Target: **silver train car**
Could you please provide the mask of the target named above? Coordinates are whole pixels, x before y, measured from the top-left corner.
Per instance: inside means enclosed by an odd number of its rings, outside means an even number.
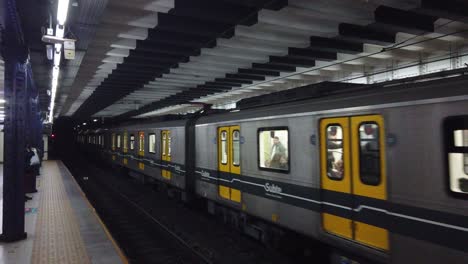
[[[394,85],[384,84],[368,89],[352,89],[347,93],[268,105],[226,113],[199,115],[184,120],[115,127],[104,131],[78,135],[78,141],[92,147],[110,162],[178,189],[184,199],[188,197],[206,202],[208,210],[213,213],[220,212],[237,224],[248,234],[264,240],[291,231],[324,243],[331,249],[331,263],[468,263],[468,98],[467,93],[468,77],[454,77],[453,78]]]

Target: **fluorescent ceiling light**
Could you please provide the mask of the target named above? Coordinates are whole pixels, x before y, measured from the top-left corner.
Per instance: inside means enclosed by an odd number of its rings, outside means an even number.
[[[59,67],[55,66],[53,67],[52,76],[52,80],[51,99],[49,117],[49,122],[51,122],[52,124],[53,118],[53,114],[54,110],[56,93],[57,89],[59,73]]]
[[[59,69],[61,58],[61,54],[62,44],[54,44],[54,65],[52,73],[51,93],[51,97],[49,117],[49,122],[52,123],[53,121],[53,117],[55,102],[56,93],[58,84],[59,73]],[[58,0],[57,17],[57,22],[56,29],[55,33],[56,37],[63,38],[64,36],[65,24],[67,17],[69,4],[69,0]]]
[[[0,99],[0,103],[5,103],[6,102],[5,99]]]
[[[60,39],[64,38],[64,32],[65,34],[64,29],[66,27],[58,25],[57,24],[55,32],[55,36]]]
[[[55,48],[54,61],[54,66],[58,67],[60,66],[61,56],[61,52],[62,44],[55,44]]]
[[[69,0],[59,0],[58,5],[57,16],[57,20],[60,25],[64,25],[67,18],[68,9],[69,5]]]

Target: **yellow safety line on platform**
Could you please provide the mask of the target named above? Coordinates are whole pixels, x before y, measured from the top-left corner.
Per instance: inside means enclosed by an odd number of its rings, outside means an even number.
[[[44,168],[43,172],[41,194],[36,226],[36,230],[31,261],[32,264],[60,264],[64,263],[75,264],[84,264],[91,263],[81,236],[78,222],[69,200],[56,162],[47,161],[43,163]]]
[[[91,208],[93,213],[102,227],[106,235],[109,239],[113,245],[117,252],[120,258],[124,264],[129,264],[128,258],[126,256],[118,244],[113,237],[105,224],[102,220],[97,213],[95,209],[89,201],[74,177],[72,176],[73,181],[76,185],[80,193],[89,207]],[[68,172],[72,175],[71,173],[66,166],[64,166]]]

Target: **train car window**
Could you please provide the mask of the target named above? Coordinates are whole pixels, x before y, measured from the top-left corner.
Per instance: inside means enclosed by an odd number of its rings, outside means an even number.
[[[116,136],[113,132],[112,137],[112,141],[111,146],[112,144],[112,149],[115,149],[116,145]]]
[[[232,146],[233,164],[235,166],[239,166],[240,164],[240,131],[238,130],[234,130],[232,136]]]
[[[267,128],[262,128],[258,130],[259,153],[259,168],[262,169],[284,171],[289,171],[289,140],[288,129],[286,128],[271,129]]]
[[[380,142],[379,127],[377,123],[371,122],[365,122],[360,124],[359,129],[359,156],[360,176],[361,182],[367,185],[371,185],[376,186],[380,184],[381,178],[381,169],[380,146]]]
[[[221,134],[221,163],[224,165],[226,165],[228,161],[228,158],[227,133],[226,131],[222,131]]]
[[[149,152],[152,153],[156,153],[156,135],[154,134],[149,134]]]
[[[468,117],[455,117],[448,120],[446,126],[447,134],[450,135],[450,140],[447,151],[448,153],[448,159],[450,182],[450,190],[455,193],[461,193],[468,194]]]
[[[135,146],[135,137],[132,133],[130,136],[130,150],[134,150]]]
[[[121,148],[121,136],[119,133],[117,136],[117,148]]]
[[[327,154],[327,175],[331,180],[335,180],[339,181],[343,179],[344,175],[344,171],[345,165],[344,167],[343,152],[343,130],[341,126],[337,124],[332,124],[327,126],[326,142]]]
[[[455,147],[468,147],[468,129],[466,130],[455,130],[454,133],[454,143]],[[468,153],[464,153],[463,156],[463,163],[462,161],[463,166],[463,170],[466,176],[467,174],[468,176]]]

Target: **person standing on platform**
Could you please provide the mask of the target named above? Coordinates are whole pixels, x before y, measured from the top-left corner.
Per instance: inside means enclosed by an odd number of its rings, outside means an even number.
[[[39,155],[39,151],[37,148],[33,147],[30,149],[33,151],[34,155],[35,156],[31,157],[31,163],[30,163],[32,168],[33,174],[33,176],[37,176],[39,175],[39,171],[41,164],[40,156]],[[34,188],[35,190],[35,187]]]
[[[27,197],[26,193],[29,193],[29,183],[31,175],[31,159],[34,155],[34,153],[31,149],[30,145],[28,144],[27,144],[25,152],[25,164],[24,162],[25,170],[24,184],[25,196],[25,201],[30,200],[33,198],[28,196]]]

